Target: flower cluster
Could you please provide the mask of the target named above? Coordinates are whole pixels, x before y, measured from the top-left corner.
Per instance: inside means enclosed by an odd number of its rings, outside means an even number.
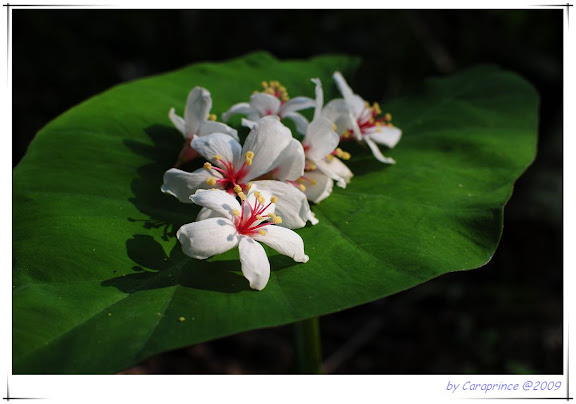
[[[322,84],[318,78],[310,80],[315,84],[315,99],[301,96],[290,99],[286,88],[277,81],[262,82],[263,91],[253,93],[249,101],[234,105],[221,116],[226,123],[233,114],[243,114],[242,125],[250,129],[244,144],[240,143],[236,129],[217,121],[217,116],[211,113],[212,101],[210,91],[197,86],[189,93],[183,118],[177,115],[172,107],[168,114],[175,127],[183,134],[185,140],[174,167],[165,172],[161,190],[185,203],[193,203],[202,207],[195,222],[182,226],[176,234],[185,254],[198,259],[205,259],[238,246],[242,272],[253,289],[261,290],[266,286],[270,273],[270,264],[261,242],[298,262],[307,262],[309,258],[305,253],[302,238],[292,230],[304,227],[309,222],[314,226],[318,221],[310,208],[309,202],[319,203],[331,194],[334,184],[344,189],[354,175],[342,160],[350,159],[350,154],[338,146],[352,139],[366,144],[377,160],[387,164],[396,163],[393,159],[383,155],[377,144],[393,148],[401,138],[401,131],[392,125],[390,114],[383,114],[377,102],[371,105],[353,92],[341,74],[337,71],[333,77],[343,97],[324,104]],[[179,169],[181,165],[199,157],[205,160],[202,168],[189,172]],[[300,136],[296,139],[282,120],[291,120]],[[313,118],[311,122],[298,111],[314,108]]]

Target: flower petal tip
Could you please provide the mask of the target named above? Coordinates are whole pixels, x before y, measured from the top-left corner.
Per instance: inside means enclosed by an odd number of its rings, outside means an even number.
[[[308,219],[310,221],[312,225],[315,225],[319,223],[319,220],[318,220],[313,212],[310,212],[310,216],[309,214]]]

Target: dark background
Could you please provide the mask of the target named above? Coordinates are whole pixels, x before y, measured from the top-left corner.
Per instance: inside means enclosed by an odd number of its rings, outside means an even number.
[[[506,209],[503,239],[491,262],[481,269],[445,275],[418,287],[372,303],[321,318],[323,354],[328,373],[428,374],[433,373],[562,373],[563,268],[562,263],[562,74],[563,10],[254,10],[38,10],[12,9],[13,166],[19,162],[35,133],[53,118],[87,98],[121,82],[175,69],[194,62],[225,60],[256,50],[266,50],[280,58],[304,58],[323,53],[348,53],[363,57],[362,67],[352,82],[354,90],[368,100],[385,100],[402,94],[424,78],[446,74],[480,63],[492,63],[519,73],[536,87],[541,97],[539,144],[537,160],[518,181],[513,196]],[[125,373],[292,373],[293,366],[292,326],[247,332],[153,357]]]

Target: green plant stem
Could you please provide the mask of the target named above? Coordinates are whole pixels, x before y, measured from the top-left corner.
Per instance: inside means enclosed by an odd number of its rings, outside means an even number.
[[[304,374],[322,374],[320,334],[318,317],[314,317],[309,319],[298,322],[294,324],[294,336],[296,356],[296,368],[299,373]]]

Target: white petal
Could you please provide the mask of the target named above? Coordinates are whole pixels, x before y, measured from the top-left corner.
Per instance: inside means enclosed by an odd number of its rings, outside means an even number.
[[[244,102],[233,105],[228,111],[226,111],[222,116],[222,121],[227,122],[232,114],[247,114],[253,111],[253,110],[252,106],[248,103]]]
[[[402,133],[400,129],[395,127],[381,126],[376,126],[365,136],[367,136],[376,143],[380,144],[393,148],[399,142]]]
[[[184,253],[191,257],[199,259],[205,259],[210,257],[227,251],[238,245],[238,234],[236,228],[232,222],[225,218],[211,218],[204,220],[195,222],[182,226],[177,233],[177,237],[181,244]]]
[[[272,172],[273,178],[277,180],[290,180],[294,181],[301,177],[304,172],[305,156],[302,144],[296,139],[292,138],[286,148],[282,151],[274,164],[275,167]]]
[[[256,122],[262,117],[259,112],[254,109],[252,109],[251,112],[248,113],[246,117],[247,120],[251,121]]]
[[[318,203],[328,197],[332,193],[334,180],[319,170],[314,171],[306,172],[305,175],[306,178],[312,180],[314,183],[307,181],[305,182],[306,186],[306,190],[304,192],[308,200],[314,203]]]
[[[322,111],[322,115],[336,125],[336,132],[341,135],[346,132],[353,127],[353,121],[355,121],[351,114],[349,110],[346,102],[342,99],[334,99],[327,104]]]
[[[376,144],[367,136],[364,139],[366,143],[370,148],[375,158],[379,161],[383,163],[390,164],[395,164],[396,162],[393,158],[385,157],[381,152]]]
[[[330,158],[332,159],[324,159],[316,162],[316,167],[326,175],[337,181],[339,187],[345,188],[347,183],[349,183],[351,178],[353,177],[353,173],[350,170],[342,161],[335,157]]]
[[[228,217],[228,215],[224,215],[216,211],[203,207],[202,207],[196,218],[196,222],[197,221],[205,220],[211,218]]]
[[[191,203],[190,196],[194,194],[199,189],[209,188],[209,186],[206,182],[207,178],[216,177],[203,168],[190,173],[179,169],[173,168],[165,172],[163,179],[163,184],[161,188],[162,192],[175,196],[180,202]]]
[[[205,136],[214,133],[223,133],[229,135],[237,141],[239,141],[237,130],[230,127],[224,123],[212,121],[208,120],[201,123],[198,129],[197,136]]]
[[[310,221],[312,225],[315,225],[319,223],[319,221],[316,217],[314,213],[311,211],[309,211],[307,219],[308,220]]]
[[[266,235],[257,234],[252,237],[256,240],[266,244],[278,252],[292,258],[296,261],[305,263],[310,259],[304,252],[304,244],[302,238],[292,230],[273,225],[264,227]]]
[[[347,82],[339,71],[337,71],[333,74],[333,78],[344,99],[347,100],[351,98],[354,94],[353,90],[350,87]]]
[[[198,137],[195,136],[192,142],[192,148],[196,150],[197,152],[208,160],[217,165],[222,164],[217,160],[213,158],[216,156],[220,156],[224,162],[235,162],[241,155],[242,148],[239,142],[227,134],[221,133],[214,133],[209,135]]]
[[[241,166],[244,162],[244,156],[246,152],[251,151],[255,154],[251,165],[246,168],[247,175],[246,180],[254,179],[268,172],[273,168],[273,164],[281,153],[288,145],[293,138],[289,129],[281,123],[277,116],[268,116],[259,120],[250,132],[245,141],[241,156],[235,161],[235,165]]]
[[[196,133],[201,122],[205,121],[212,107],[212,99],[209,91],[201,87],[195,87],[188,95],[184,117],[186,125],[186,134]]]
[[[292,229],[304,227],[307,220],[310,220],[311,213],[309,204],[304,193],[294,186],[284,182],[269,180],[254,181],[254,184],[260,189],[267,190],[273,195],[278,197],[275,213],[283,218],[281,226]]]
[[[368,109],[366,107],[366,101],[358,95],[354,94],[352,98],[349,100],[347,100],[350,110],[352,114],[356,119],[357,120],[362,114],[369,113]]]
[[[222,190],[199,190],[189,198],[196,204],[215,211],[223,215],[230,220],[234,219],[233,210],[240,212],[241,207],[236,198],[227,192]]]
[[[185,120],[181,117],[177,115],[176,116],[175,109],[171,108],[169,112],[169,117],[172,122],[178,131],[181,132],[185,139],[189,136],[186,132],[185,124]]]
[[[273,95],[262,93],[256,93],[251,96],[250,104],[253,109],[258,112],[260,117],[264,117],[270,115],[278,115],[280,108],[281,103],[279,99]]]
[[[298,96],[300,97],[291,98],[280,107],[278,115],[284,117],[288,114],[305,109],[314,107],[316,105],[316,101],[308,97]]]
[[[293,112],[291,113],[287,113],[282,116],[283,119],[288,119],[293,121],[295,125],[297,131],[302,134],[305,134],[309,123],[307,119],[301,114],[297,112]]]
[[[257,125],[257,121],[253,121],[245,118],[242,118],[241,125],[250,129],[252,129]]]
[[[355,139],[359,141],[363,140],[362,139],[362,133],[359,127],[357,119],[354,116],[352,112],[350,112],[349,115],[348,119],[351,125]]]
[[[315,111],[314,113],[313,120],[316,120],[321,114],[324,100],[323,93],[322,85],[320,79],[316,78],[314,78],[310,80],[316,85],[315,90]]]
[[[342,115],[348,113],[348,108],[347,104],[345,100],[341,98],[337,98],[330,101],[326,104],[322,110],[322,116],[324,116],[336,124],[336,120]]]
[[[323,159],[334,151],[338,145],[340,139],[338,135],[333,129],[332,123],[326,118],[322,116],[312,121],[308,128],[303,142],[308,148],[305,155],[312,161]]]
[[[358,117],[358,116],[365,107],[365,101],[360,97],[354,93],[340,72],[335,72],[333,76],[335,82],[354,117]]]
[[[270,264],[264,248],[259,243],[247,236],[241,235],[238,246],[242,272],[244,276],[249,282],[251,289],[262,290],[268,282],[270,275]]]

